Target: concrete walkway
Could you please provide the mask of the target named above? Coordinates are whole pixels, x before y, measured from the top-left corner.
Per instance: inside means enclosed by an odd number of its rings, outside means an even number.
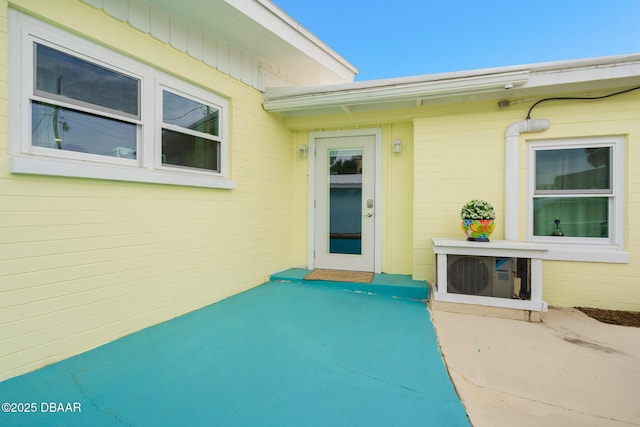
[[[536,427],[552,426],[573,427],[640,426],[640,328],[636,328],[603,324],[574,309],[551,309],[543,317],[543,324],[473,315],[434,311],[432,315],[443,354],[456,388],[475,427],[527,426]]]
[[[468,418],[445,369],[425,302],[330,288],[319,283],[307,284],[291,281],[272,281],[251,290],[186,315],[128,336],[91,351],[19,377],[0,383],[0,402],[15,403],[17,412],[0,412],[0,425],[5,426],[252,426],[469,426]],[[385,285],[397,289],[398,282]]]

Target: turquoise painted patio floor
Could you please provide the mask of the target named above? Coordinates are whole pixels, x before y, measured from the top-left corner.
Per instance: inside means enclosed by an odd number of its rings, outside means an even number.
[[[0,425],[15,426],[178,426],[470,426],[465,411],[455,392],[440,355],[434,330],[424,303],[408,299],[397,299],[340,289],[290,278],[273,280],[258,287],[199,310],[128,336],[93,350],[25,375],[0,383],[0,402],[36,403],[36,413],[0,413]],[[41,412],[51,407],[45,402],[78,403],[82,412],[68,413]]]

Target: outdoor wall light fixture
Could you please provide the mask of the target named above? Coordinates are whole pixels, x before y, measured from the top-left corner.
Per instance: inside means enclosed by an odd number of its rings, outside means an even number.
[[[301,146],[300,146],[298,150],[299,150],[299,158],[305,158],[307,155],[308,147],[307,145],[303,145]]]
[[[400,139],[395,139],[393,142],[393,152],[396,153],[401,153],[402,149],[402,143]]]

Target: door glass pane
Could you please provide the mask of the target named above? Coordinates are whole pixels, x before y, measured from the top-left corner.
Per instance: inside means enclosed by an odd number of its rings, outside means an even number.
[[[136,159],[137,155],[136,145],[137,137],[137,126],[133,124],[43,103],[33,101],[32,106],[32,145],[42,147],[107,156]]]
[[[329,245],[329,252],[341,254],[362,254],[362,159],[363,149],[331,149],[328,154],[329,186]]]
[[[139,118],[139,80],[130,77],[42,45],[36,43],[36,92],[41,92],[46,96],[71,101],[73,100],[114,111],[127,113]]]
[[[610,190],[610,171],[611,147],[598,147],[596,148],[560,149],[548,150],[536,150],[536,190]]]
[[[609,238],[608,221],[609,212],[608,207],[609,201],[608,197],[572,197],[568,198],[534,198],[534,235],[539,236],[597,237]]]

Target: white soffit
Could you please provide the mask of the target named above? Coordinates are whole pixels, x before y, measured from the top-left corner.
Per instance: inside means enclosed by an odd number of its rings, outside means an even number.
[[[352,81],[357,71],[355,67],[297,23],[284,12],[267,0],[148,0],[152,3],[168,11],[171,15],[179,18],[237,46],[241,49],[266,60],[296,75],[299,80],[306,80],[307,84],[327,84]]]
[[[290,86],[334,84],[353,81],[357,69],[329,47],[267,0],[82,0],[85,2],[134,27],[216,68],[261,90],[274,82]]]

